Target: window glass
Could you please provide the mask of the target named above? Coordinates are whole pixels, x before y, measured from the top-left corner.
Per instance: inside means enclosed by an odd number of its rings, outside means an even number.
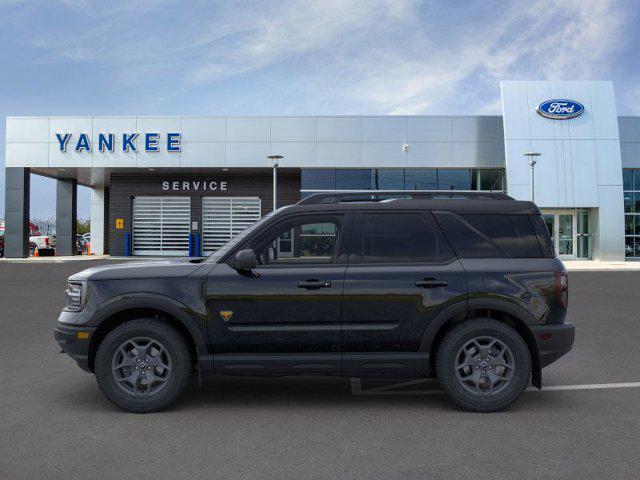
[[[336,181],[336,189],[341,190],[369,190],[371,187],[371,169],[335,169]]]
[[[501,215],[479,214],[477,215],[463,215],[464,220],[491,240],[502,249],[510,256],[516,258],[536,258],[541,256],[541,250],[530,220],[528,215]]]
[[[367,263],[398,262],[443,262],[453,257],[452,251],[438,230],[434,228],[426,214],[422,213],[369,213],[361,215],[360,236],[361,261]]]
[[[633,190],[634,181],[633,180],[633,170],[629,169],[623,169],[623,185],[624,190]],[[638,177],[638,175],[635,176]]]
[[[337,236],[339,229],[339,222],[333,217],[307,217],[283,222],[273,231],[258,239],[250,246],[255,249],[260,265],[277,264],[316,263],[329,263],[335,252]]]
[[[336,173],[334,169],[301,169],[301,190],[334,190],[336,185]]]
[[[634,169],[632,170],[633,174],[633,189],[636,190],[640,190],[640,169]]]
[[[502,190],[503,186],[503,169],[481,169],[479,170],[472,170],[472,190],[497,191]]]
[[[469,169],[438,169],[438,189],[445,190],[471,190],[471,177]]]
[[[552,214],[544,214],[542,215],[531,215],[530,219],[537,236],[539,245],[542,250],[544,257],[555,257],[555,251],[552,237],[554,234],[554,228],[555,216]]]
[[[458,216],[449,212],[434,212],[437,221],[447,238],[453,246],[457,254],[461,258],[500,258],[505,256],[502,253],[498,252],[484,236],[475,231]]]
[[[634,193],[630,192],[625,192],[624,195],[624,207],[625,213],[632,213],[635,211],[633,210],[634,204]]]
[[[437,169],[405,169],[404,189],[409,190],[433,190],[437,189]]]
[[[371,184],[371,188],[375,190],[404,190],[404,183],[405,171],[402,169],[377,169],[372,171]]]
[[[638,243],[637,241],[636,243],[637,237],[625,237],[625,256],[628,257],[633,257],[637,256],[640,252],[637,251]]]

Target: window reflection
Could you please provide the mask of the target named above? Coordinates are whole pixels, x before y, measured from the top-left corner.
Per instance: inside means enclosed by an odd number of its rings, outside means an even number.
[[[301,187],[303,198],[310,191],[354,190],[469,190],[502,191],[504,182],[504,169],[416,169],[302,169],[301,180]]]

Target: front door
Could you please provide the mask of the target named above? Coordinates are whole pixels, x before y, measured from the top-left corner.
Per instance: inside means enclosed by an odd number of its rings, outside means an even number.
[[[334,373],[340,370],[341,303],[346,263],[340,254],[342,234],[346,227],[346,216],[342,214],[297,214],[278,221],[274,226],[250,239],[240,248],[253,248],[261,264],[252,272],[239,272],[224,264],[216,265],[207,278],[208,330],[211,344],[214,348],[215,367],[220,373],[263,370],[288,372],[303,368],[307,371]],[[286,257],[278,257],[278,250],[285,242],[291,242],[291,250]]]
[[[563,211],[555,212],[545,211],[542,215],[554,244],[555,251],[559,258],[564,259],[573,259],[577,258],[577,220],[575,211]]]
[[[409,370],[421,375],[427,367],[427,352],[420,352],[420,344],[431,321],[443,308],[457,301],[465,302],[467,292],[465,272],[441,233],[430,213],[422,212],[358,213],[355,219],[351,256],[345,277],[342,342],[344,371],[359,375],[371,372],[401,373]]]

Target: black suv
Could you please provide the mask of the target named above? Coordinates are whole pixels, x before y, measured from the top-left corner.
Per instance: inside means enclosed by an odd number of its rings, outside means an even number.
[[[494,193],[388,193],[382,194],[318,193],[267,215],[206,258],[137,263],[90,268],[68,278],[67,301],[54,332],[58,343],[84,370],[95,373],[100,388],[109,400],[127,412],[150,412],[166,408],[183,391],[193,373],[260,376],[313,374],[361,377],[437,377],[446,394],[463,409],[486,412],[503,409],[517,399],[529,382],[541,389],[541,369],[571,350],[575,327],[565,322],[568,297],[567,273],[555,255],[549,233],[536,205]]]

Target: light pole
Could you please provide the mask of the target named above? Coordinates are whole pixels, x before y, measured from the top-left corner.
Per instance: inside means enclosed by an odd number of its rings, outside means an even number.
[[[275,155],[271,154],[266,157],[272,162],[273,174],[273,210],[275,211],[277,208],[277,169],[279,165],[279,161],[284,157],[281,155]]]
[[[542,155],[538,152],[528,152],[523,155],[528,158],[528,162],[531,168],[531,201],[535,203],[535,181],[534,168],[536,164],[536,158]]]

